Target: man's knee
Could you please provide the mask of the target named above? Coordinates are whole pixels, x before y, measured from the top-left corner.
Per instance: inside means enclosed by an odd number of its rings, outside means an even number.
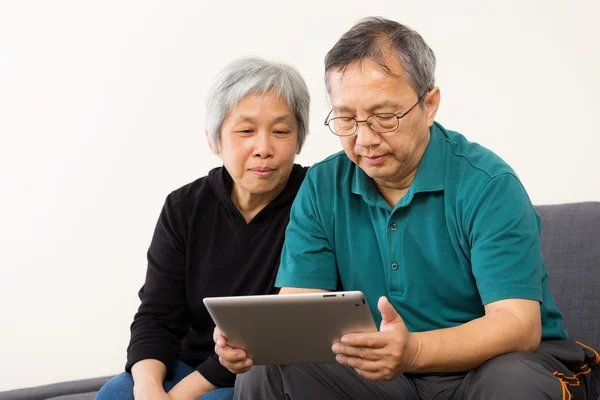
[[[516,352],[505,354],[492,358],[471,372],[465,379],[467,386],[468,398],[478,399],[483,398],[489,399],[512,398],[543,399],[554,398],[560,399],[562,395],[562,387],[560,382],[542,363],[538,353]]]
[[[239,393],[243,393],[245,398],[262,398],[259,396],[276,393],[283,390],[282,387],[282,378],[279,366],[275,365],[260,365],[252,367],[248,372],[237,376],[235,385],[234,398],[239,398]]]

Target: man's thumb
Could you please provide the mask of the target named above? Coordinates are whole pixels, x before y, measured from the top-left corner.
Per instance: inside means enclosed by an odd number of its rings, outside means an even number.
[[[379,300],[378,304],[378,308],[382,316],[382,321],[381,325],[387,325],[397,323],[403,323],[401,318],[392,305],[386,297],[382,296]]]

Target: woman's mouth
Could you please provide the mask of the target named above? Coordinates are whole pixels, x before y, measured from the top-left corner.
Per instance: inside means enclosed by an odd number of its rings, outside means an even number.
[[[269,177],[269,176],[273,175],[276,170],[277,169],[266,167],[254,167],[256,168],[251,168],[250,171],[254,174],[259,177]]]

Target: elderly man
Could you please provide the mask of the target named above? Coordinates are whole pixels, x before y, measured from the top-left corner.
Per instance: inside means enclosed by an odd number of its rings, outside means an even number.
[[[366,296],[380,330],[370,334],[348,334],[332,346],[339,364],[316,365],[258,366],[238,377],[235,398],[254,399],[548,399],[583,398],[596,399],[593,364],[600,361],[597,351],[567,339],[560,314],[548,288],[548,278],[540,248],[540,219],[514,171],[498,155],[433,121],[440,102],[440,90],[434,86],[435,55],[417,32],[395,22],[379,18],[367,18],[348,30],[329,52],[325,60],[326,83],[333,107],[325,122],[333,134],[339,136],[344,150],[311,167],[293,205],[276,285],[285,293],[360,289]],[[252,363],[241,349],[228,348],[225,338],[215,331],[216,350],[223,365],[238,374],[249,370]]]

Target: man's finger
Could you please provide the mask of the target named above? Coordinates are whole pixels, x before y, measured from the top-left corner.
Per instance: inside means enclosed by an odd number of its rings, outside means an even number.
[[[230,370],[235,373],[239,373],[246,372],[250,369],[253,364],[253,360],[248,358],[248,359],[237,361],[229,361],[219,356],[219,362],[224,366]]]
[[[372,381],[385,381],[389,380],[384,377],[381,373],[375,372],[371,372],[354,368],[355,372],[361,376]]]
[[[337,354],[341,354],[350,357],[356,357],[361,358],[367,360],[375,361],[381,359],[385,355],[381,349],[377,348],[361,347],[357,347],[346,345],[342,343],[335,343],[332,347],[332,351]]]
[[[380,362],[367,360],[355,357],[349,357],[339,354],[335,357],[338,363],[363,371],[375,373],[382,371],[382,366]]]
[[[219,346],[217,343],[215,346],[215,353],[226,360],[233,362],[236,361],[243,360],[247,359],[247,354],[243,350],[237,349],[232,348],[228,346]]]
[[[388,343],[388,339],[386,335],[379,332],[372,332],[370,333],[356,333],[344,335],[341,339],[341,342],[345,345],[356,347],[379,348],[385,347]]]
[[[224,347],[227,346],[227,341],[225,337],[221,335],[218,335],[215,341],[216,345],[217,343],[220,347]]]

